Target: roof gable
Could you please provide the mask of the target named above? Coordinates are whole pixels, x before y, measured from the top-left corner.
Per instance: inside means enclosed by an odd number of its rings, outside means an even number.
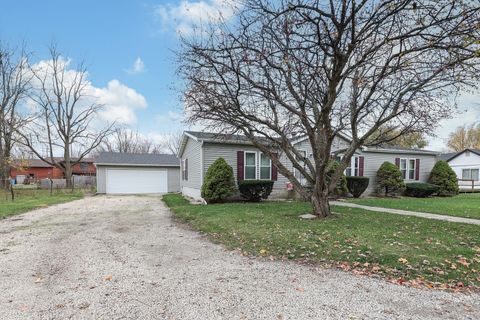
[[[442,157],[441,160],[445,160],[445,161],[449,162],[454,159],[458,157],[468,151],[480,157],[480,151],[479,149],[475,149],[467,148],[462,151],[454,153],[449,153],[445,154],[445,157]]]

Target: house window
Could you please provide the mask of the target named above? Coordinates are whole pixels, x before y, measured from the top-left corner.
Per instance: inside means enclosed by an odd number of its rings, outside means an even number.
[[[80,164],[80,170],[84,172],[88,170],[88,163],[82,162]]]
[[[183,180],[188,180],[188,159],[183,159],[182,162],[182,176]]]
[[[266,155],[262,153],[260,156],[260,179],[263,180],[270,180],[271,178],[271,159],[266,156]]]
[[[407,175],[407,159],[400,159],[400,170],[402,175],[402,179],[406,179]]]
[[[407,180],[415,180],[416,165],[416,161],[415,159],[411,159],[401,158],[400,161],[400,170],[402,175],[402,179]]]
[[[462,179],[466,180],[470,180],[479,181],[479,169],[462,169]]]
[[[256,163],[257,163],[256,156],[256,152],[245,152],[245,163],[244,167],[245,173],[245,180],[252,180],[256,179],[256,170],[257,172]]]
[[[359,171],[359,157],[357,156],[353,156],[351,159],[349,166],[346,168],[345,173],[346,176],[359,176],[360,172]]]

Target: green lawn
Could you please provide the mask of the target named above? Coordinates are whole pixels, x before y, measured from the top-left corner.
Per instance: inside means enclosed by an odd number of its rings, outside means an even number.
[[[276,259],[286,259],[305,260],[317,263],[331,264],[360,273],[374,273],[398,282],[406,281],[413,285],[423,285],[454,288],[460,282],[465,285],[480,286],[480,228],[476,226],[388,214],[384,215],[363,210],[340,207],[332,208],[339,213],[325,220],[299,220],[298,214],[310,211],[310,204],[299,202],[234,203],[209,205],[191,205],[178,194],[163,195],[163,200],[180,220],[188,223],[195,229],[204,233],[215,242],[220,243],[230,249],[240,249],[244,254],[270,257]]]
[[[462,194],[452,197],[415,198],[408,197],[396,198],[365,198],[350,200],[351,202],[363,205],[407,210],[424,212],[441,214],[455,216],[480,219],[480,193],[470,193],[466,194]]]
[[[55,190],[51,196],[49,190],[33,190],[31,189],[15,190],[15,201],[11,202],[10,193],[0,189],[0,219],[13,215],[21,213],[38,208],[45,207],[51,205],[70,201],[82,198],[83,197],[83,193],[79,191],[74,191],[73,193],[69,190]]]

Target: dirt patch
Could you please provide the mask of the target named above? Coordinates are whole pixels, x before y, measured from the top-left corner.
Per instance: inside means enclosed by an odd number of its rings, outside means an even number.
[[[338,319],[375,319],[394,318],[417,319],[460,318],[473,319],[480,313],[480,296],[406,288],[375,279],[360,277],[341,271],[278,261],[263,261],[240,256],[208,241],[197,233],[177,225],[159,197],[110,196],[97,196],[37,210],[21,215],[21,220],[7,219],[0,221],[0,299],[1,319],[85,319],[100,318],[147,319],[299,319],[333,318]]]

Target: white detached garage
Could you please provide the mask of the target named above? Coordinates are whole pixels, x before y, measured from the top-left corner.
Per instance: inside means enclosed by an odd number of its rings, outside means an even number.
[[[172,192],[178,192],[180,189],[180,165],[179,160],[176,156],[167,154],[137,154],[125,153],[103,152],[97,158],[95,164],[97,168],[97,193],[106,194],[150,194]]]

